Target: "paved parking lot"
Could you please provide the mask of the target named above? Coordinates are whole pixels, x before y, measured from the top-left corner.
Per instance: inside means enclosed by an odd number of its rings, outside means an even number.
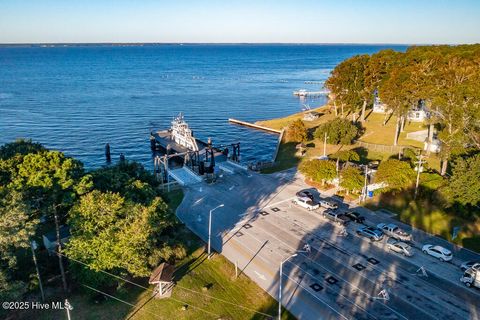
[[[355,231],[360,225],[352,222],[347,225],[348,236],[341,233],[342,228],[321,216],[322,209],[312,212],[295,205],[291,201],[297,190],[308,188],[293,170],[277,174],[263,175],[248,172],[225,176],[212,185],[198,184],[186,189],[185,198],[177,212],[178,217],[204,240],[208,237],[208,211],[222,203],[226,206],[213,212],[212,227],[212,247],[240,267],[238,268],[274,297],[278,297],[279,263],[294,254],[299,253],[284,263],[282,303],[295,315],[301,319],[477,319],[480,315],[480,290],[465,288],[459,280],[462,273],[459,268],[464,259],[480,259],[475,253],[457,248],[446,242],[418,230],[413,230],[414,255],[409,258],[386,250],[386,240],[374,242],[356,235]],[[455,254],[452,263],[442,262],[421,252],[420,248],[426,242],[445,245]],[[367,225],[393,222],[406,228],[386,215],[374,213],[364,208],[357,208],[365,216]],[[300,252],[308,242],[312,252]],[[349,205],[341,204],[340,210],[345,210]],[[420,270],[422,266],[426,272],[426,277]],[[319,196],[329,197],[328,193]]]

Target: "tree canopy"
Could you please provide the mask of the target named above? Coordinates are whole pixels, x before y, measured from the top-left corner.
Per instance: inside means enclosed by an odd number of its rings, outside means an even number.
[[[304,161],[300,164],[299,169],[305,176],[313,181],[320,182],[324,185],[326,181],[336,178],[336,163],[332,161],[326,160],[313,159],[311,160]]]
[[[414,171],[408,162],[402,161],[395,159],[389,159],[381,162],[375,175],[375,181],[378,183],[384,182],[387,186],[383,189],[388,190],[401,190],[407,188],[411,186],[414,180],[415,173]]]
[[[460,157],[455,160],[452,171],[452,175],[447,186],[446,195],[452,202],[461,204],[462,205],[468,205],[473,206],[480,205],[480,154],[477,154],[471,157],[465,158]]]
[[[287,141],[296,142],[303,142],[307,140],[308,138],[308,132],[306,127],[304,123],[301,119],[297,119],[289,124],[286,130],[286,137]]]
[[[315,138],[322,139],[327,135],[327,142],[330,144],[339,144],[348,145],[352,143],[354,139],[358,136],[359,132],[359,128],[349,120],[340,118],[336,118],[332,120],[322,124],[317,128],[314,134]]]
[[[442,174],[446,174],[449,158],[464,153],[466,148],[473,146],[478,150],[480,146],[480,44],[475,45],[443,46],[411,46],[404,52],[396,52],[392,50],[383,50],[372,55],[358,55],[345,60],[335,67],[325,84],[330,91],[334,105],[338,104],[350,110],[358,110],[361,101],[371,103],[375,91],[396,118],[396,129],[393,144],[397,144],[398,136],[407,114],[411,108],[416,106],[421,102],[428,107],[431,114],[431,124],[438,124],[438,138],[442,143],[442,155],[443,161]]]

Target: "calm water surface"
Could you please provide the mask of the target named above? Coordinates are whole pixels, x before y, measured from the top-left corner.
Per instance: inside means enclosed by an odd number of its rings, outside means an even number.
[[[277,136],[229,124],[226,120],[231,117],[249,121],[254,121],[283,116],[300,111],[305,103],[314,108],[325,103],[324,97],[302,101],[292,95],[292,91],[301,88],[318,91],[322,84],[305,84],[305,81],[324,82],[335,65],[344,59],[356,54],[373,53],[385,48],[404,50],[406,46],[338,45],[159,45],[155,46],[108,46],[44,47],[0,47],[0,145],[20,137],[29,138],[78,158],[90,169],[104,165],[104,144],[110,143],[114,160],[123,152],[128,159],[139,161],[151,168],[151,156],[148,139],[150,130],[166,128],[177,112],[183,112],[195,135],[204,140],[211,136],[215,144],[241,142],[242,162],[272,158]]]

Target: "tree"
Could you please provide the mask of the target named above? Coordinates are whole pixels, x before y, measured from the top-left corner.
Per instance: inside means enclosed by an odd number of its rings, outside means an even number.
[[[408,162],[406,162],[394,159],[389,159],[381,162],[375,175],[375,181],[378,183],[383,183],[387,184],[384,190],[401,190],[411,186],[414,180],[415,175],[414,171]]]
[[[156,247],[165,245],[156,241],[164,231],[175,223],[175,219],[165,203],[158,197],[154,198],[149,205],[140,204],[127,200],[117,193],[108,192],[104,193],[95,190],[90,193],[82,196],[79,202],[70,211],[69,224],[71,228],[72,236],[65,250],[67,256],[87,264],[89,268],[78,271],[77,277],[88,282],[97,281],[107,281],[95,272],[106,271],[117,273],[125,272],[133,276],[146,276],[152,271],[147,261]]]
[[[460,204],[466,206],[466,205],[475,206],[480,204],[480,154],[475,155],[467,158],[458,157],[454,162],[452,170],[452,174],[449,180],[449,183],[446,189],[446,197],[452,201]]]
[[[364,179],[362,175],[360,170],[358,168],[350,166],[346,166],[340,173],[340,186],[346,190],[347,194],[348,195],[350,191],[354,192],[358,191],[362,189],[364,185]]]
[[[354,139],[358,136],[359,131],[358,127],[354,125],[350,120],[337,118],[330,121],[320,125],[315,131],[314,136],[319,139],[324,139],[325,134],[327,134],[327,142],[330,144],[342,144],[347,145],[352,143]]]
[[[307,140],[308,138],[308,133],[307,129],[305,125],[301,119],[297,119],[289,124],[286,131],[286,135],[287,141],[298,142],[303,142]]]
[[[38,201],[40,211],[49,216],[53,215],[57,237],[58,244],[58,253],[59,265],[62,276],[63,288],[67,292],[67,286],[62,255],[62,245],[60,239],[59,227],[60,225],[59,210],[66,210],[72,205],[78,191],[85,192],[88,188],[90,182],[88,176],[83,176],[83,165],[78,161],[64,156],[63,153],[55,151],[43,151],[43,152],[27,154],[23,159],[22,163],[18,166],[18,175],[12,182],[16,189],[21,190],[31,196],[33,196],[32,201]]]
[[[360,161],[360,155],[356,152],[353,150],[341,150],[343,151],[339,151],[329,157],[336,159],[342,162],[355,161],[355,162]]]
[[[299,169],[306,177],[316,182],[320,182],[324,185],[326,181],[334,179],[336,176],[336,166],[335,162],[326,160],[312,159],[314,160],[308,160],[301,163]]]

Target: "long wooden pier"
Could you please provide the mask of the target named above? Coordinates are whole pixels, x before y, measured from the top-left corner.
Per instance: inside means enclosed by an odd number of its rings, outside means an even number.
[[[228,121],[232,123],[249,127],[261,130],[278,134],[281,134],[281,130],[274,129],[267,127],[262,126],[252,123],[231,118],[229,118]]]

